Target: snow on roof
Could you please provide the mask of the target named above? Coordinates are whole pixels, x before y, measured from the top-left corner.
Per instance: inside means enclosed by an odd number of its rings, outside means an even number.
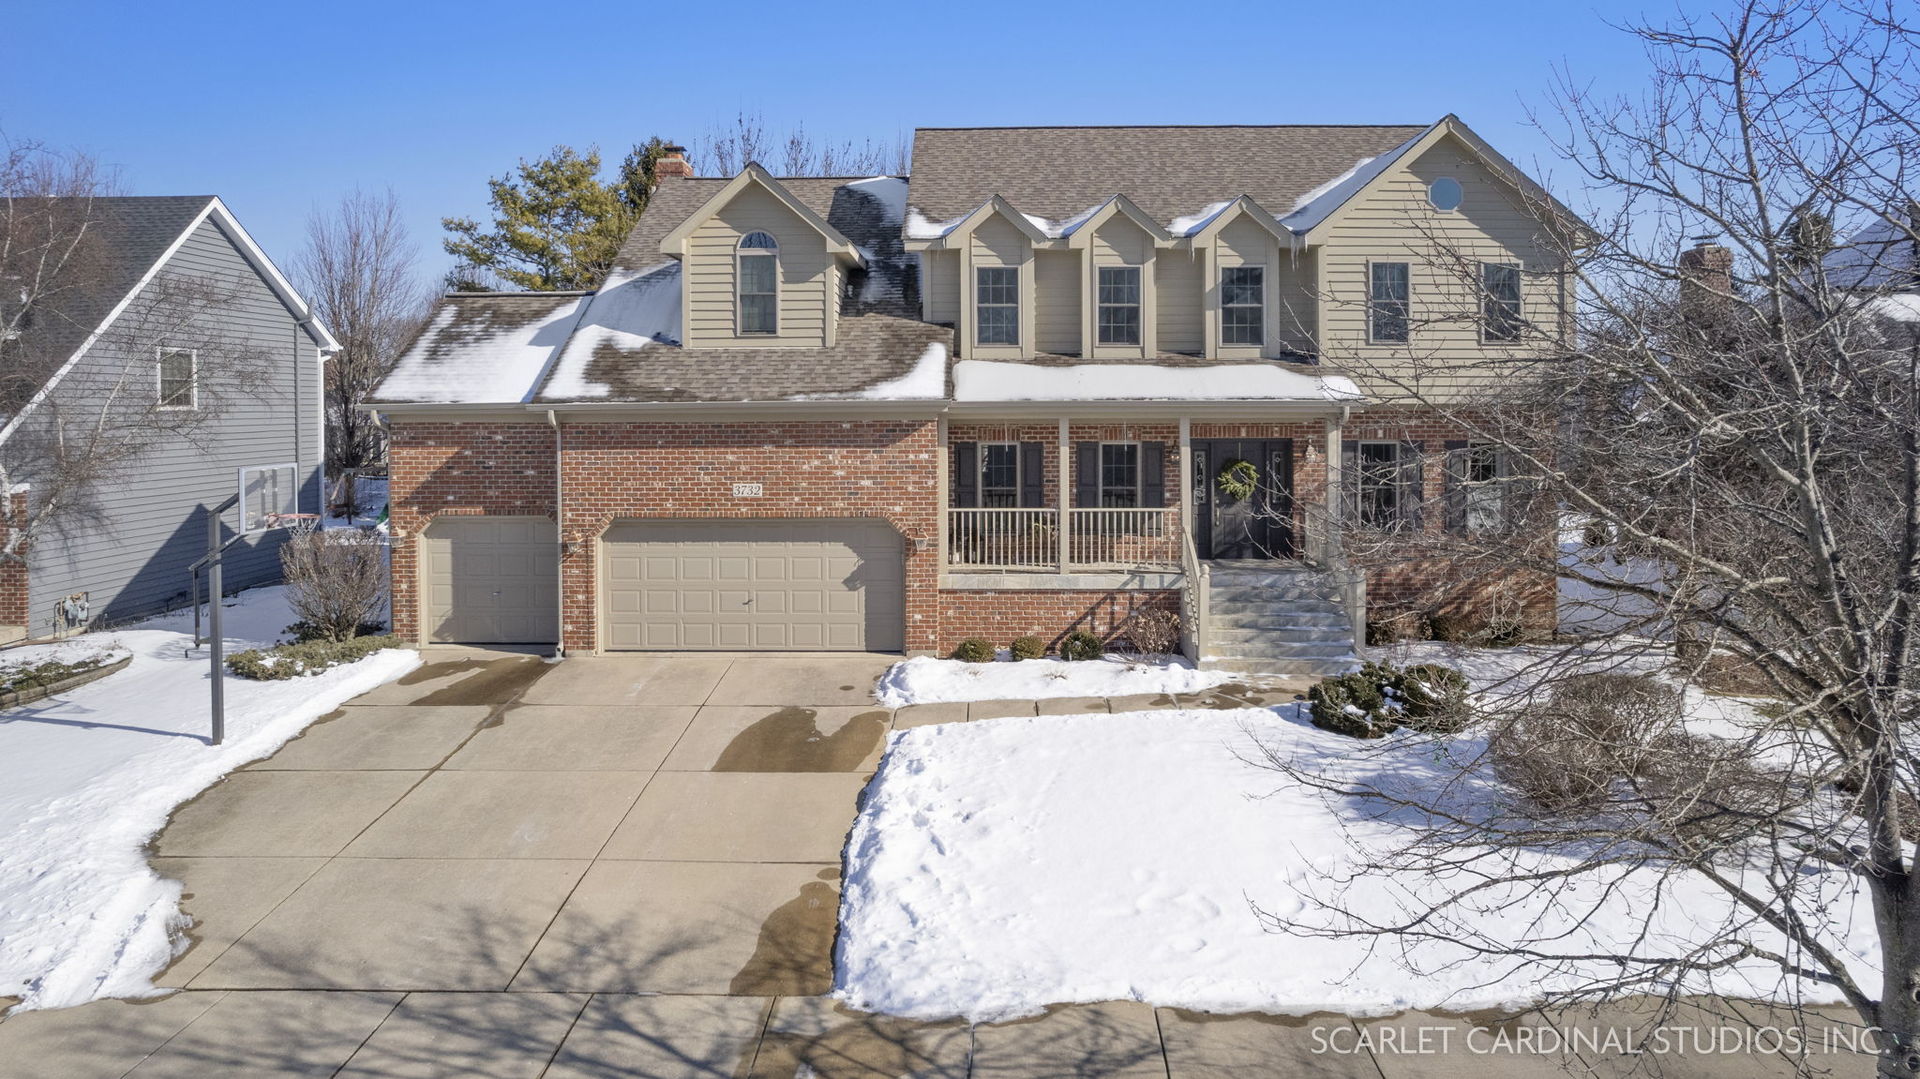
[[[1920,322],[1920,294],[1910,293],[1900,293],[1891,295],[1875,297],[1867,303],[1866,309],[1869,313],[1895,321],[1909,323]]]
[[[1361,159],[1345,173],[1306,193],[1287,214],[1280,218],[1280,223],[1296,234],[1306,233],[1322,222],[1360,190],[1387,170],[1427,134],[1423,133],[1380,156]]]
[[[588,368],[602,347],[630,354],[657,343],[677,344],[681,299],[681,264],[676,260],[629,272],[615,272],[589,301],[556,363],[542,394],[549,399],[607,397],[611,387],[586,377]]]
[[[868,195],[882,205],[885,224],[900,225],[906,213],[908,190],[908,181],[901,177],[877,176],[864,180],[855,181],[844,185],[849,189]]]
[[[910,239],[929,240],[942,238],[959,226],[971,213],[940,221],[930,221],[917,209],[913,209],[908,212],[905,227],[906,237]]]
[[[946,396],[947,349],[941,342],[930,342],[912,367],[903,374],[884,382],[852,392],[796,395],[789,400],[940,400]]]
[[[1203,230],[1216,218],[1237,200],[1229,199],[1209,204],[1196,214],[1176,216],[1167,227],[1173,236],[1189,236]]]
[[[581,293],[457,294],[445,297],[428,325],[377,391],[376,400],[455,404],[520,403],[531,399],[590,296]]]
[[[1067,366],[1044,366],[1014,362],[963,360],[954,366],[954,400],[963,402],[1112,400],[1273,400],[1323,402],[1358,400],[1362,397],[1354,382],[1344,376],[1308,374],[1264,363],[1251,363],[1177,367],[1142,364],[1079,364]]]

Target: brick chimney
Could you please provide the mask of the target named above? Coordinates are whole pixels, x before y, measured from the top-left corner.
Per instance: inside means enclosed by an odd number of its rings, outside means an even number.
[[[678,145],[664,145],[662,155],[655,163],[654,172],[656,180],[670,177],[689,178],[694,176],[694,171],[687,159],[685,147]]]
[[[1695,246],[1681,253],[1678,263],[1681,278],[1680,295],[1683,314],[1690,320],[1723,318],[1730,312],[1733,293],[1733,254],[1728,248],[1715,242],[1712,236],[1695,237]]]

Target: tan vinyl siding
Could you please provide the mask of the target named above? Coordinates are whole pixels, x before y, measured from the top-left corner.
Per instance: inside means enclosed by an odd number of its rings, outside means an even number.
[[[1158,309],[1158,349],[1169,352],[1201,353],[1204,349],[1203,305],[1206,301],[1202,280],[1202,259],[1197,252],[1169,250],[1160,252],[1155,261],[1155,281]]]
[[[1081,351],[1080,335],[1081,331],[1080,310],[1081,254],[1076,251],[1047,251],[1036,253],[1037,321],[1036,341],[1039,351],[1075,356]]]
[[[1269,271],[1273,278],[1269,291],[1277,308],[1268,322],[1275,327],[1275,340],[1269,351],[1290,349],[1300,352],[1317,354],[1319,350],[1317,339],[1317,300],[1314,269],[1316,255],[1311,249],[1294,251],[1284,250],[1279,252],[1276,265]]]
[[[1551,248],[1537,240],[1539,225],[1473,157],[1452,141],[1442,141],[1384,179],[1383,184],[1334,223],[1321,250],[1329,298],[1324,310],[1326,354],[1330,363],[1353,369],[1368,394],[1385,398],[1404,396],[1387,383],[1394,377],[1406,378],[1419,360],[1421,392],[1444,392],[1469,380],[1500,377],[1499,360],[1536,355],[1551,343],[1540,335],[1512,345],[1483,343],[1479,336],[1477,264],[1484,261],[1521,263],[1524,315],[1548,334],[1558,327],[1562,282]],[[1406,344],[1369,344],[1366,336],[1370,261],[1409,262],[1412,339]],[[1464,200],[1455,212],[1438,212],[1427,203],[1427,185],[1444,175],[1460,181]]]
[[[822,347],[826,342],[830,308],[826,277],[831,260],[823,237],[767,191],[749,186],[688,238],[684,269],[687,292],[686,344],[690,347]],[[779,332],[776,336],[738,334],[735,304],[736,251],[739,238],[752,231],[768,231],[779,243]]]
[[[1022,263],[1029,246],[1025,236],[1010,222],[996,215],[980,224],[972,233],[969,239],[975,264],[979,266],[1016,266]]]
[[[926,251],[921,254],[922,284],[926,300],[926,316],[928,321],[938,323],[957,323],[959,319],[959,292],[958,269],[960,260],[958,251]]]

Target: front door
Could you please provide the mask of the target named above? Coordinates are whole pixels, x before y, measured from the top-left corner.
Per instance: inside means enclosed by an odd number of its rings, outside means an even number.
[[[1290,439],[1214,439],[1192,441],[1195,545],[1202,559],[1281,559],[1298,557],[1294,544],[1292,482],[1292,448]]]

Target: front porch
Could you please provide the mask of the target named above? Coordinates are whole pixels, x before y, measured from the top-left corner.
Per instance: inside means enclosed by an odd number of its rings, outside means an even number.
[[[1364,624],[1364,584],[1343,565],[1326,491],[1338,488],[1340,419],[1324,416],[1292,422],[1220,422],[1183,417],[1140,421],[952,422],[939,441],[945,454],[939,543],[943,625],[1029,625],[1067,617],[1069,625],[1124,637],[1126,613],[1156,606],[1179,611],[1187,656],[1198,664],[1297,674],[1323,674],[1353,659],[1354,629]]]

